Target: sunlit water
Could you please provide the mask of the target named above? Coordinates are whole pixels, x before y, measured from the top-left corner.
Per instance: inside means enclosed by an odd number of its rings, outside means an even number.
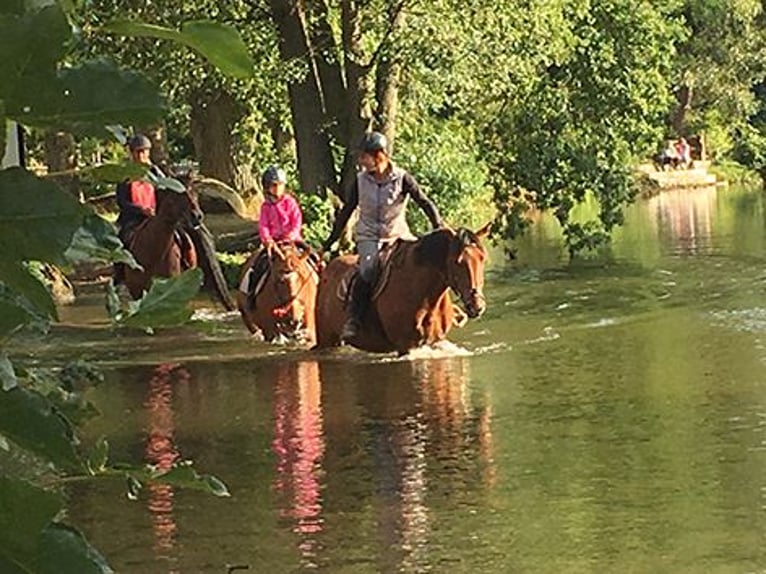
[[[91,321],[93,325],[60,327],[37,356],[43,359],[80,354],[105,366],[108,381],[89,396],[104,414],[86,427],[88,439],[108,435],[116,459],[165,465],[186,458],[227,482],[233,497],[218,500],[198,492],[155,486],[129,502],[123,484],[103,482],[71,490],[70,517],[108,557],[120,573],[226,573],[228,565],[249,566],[249,572],[528,572],[745,573],[766,571],[766,235],[761,192],[712,190],[666,193],[633,206],[611,249],[596,259],[567,264],[550,221],[534,229],[511,264],[496,256],[489,278],[487,315],[453,336],[453,344],[400,360],[345,351],[327,356],[250,341],[235,317],[203,315],[210,328],[175,330],[150,337],[140,334],[110,335],[79,308],[64,311],[64,322]]]

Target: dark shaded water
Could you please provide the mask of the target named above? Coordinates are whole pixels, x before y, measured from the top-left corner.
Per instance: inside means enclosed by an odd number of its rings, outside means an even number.
[[[123,485],[105,482],[72,489],[71,517],[121,572],[225,573],[227,564],[248,565],[251,572],[614,572],[745,573],[766,571],[766,306],[764,299],[766,237],[762,197],[759,192],[713,191],[667,193],[633,207],[611,250],[598,259],[566,265],[551,222],[542,222],[521,247],[519,261],[506,265],[498,256],[491,272],[488,315],[454,336],[458,348],[399,361],[347,352],[327,357],[250,342],[234,317],[204,335],[183,330],[151,337],[129,336],[116,340],[72,327],[59,329],[46,349],[48,357],[82,352],[108,366],[108,381],[90,396],[105,415],[86,427],[88,437],[109,436],[116,458],[165,464],[184,457],[226,481],[233,497],[218,500],[196,492],[154,486],[135,503],[126,499]]]

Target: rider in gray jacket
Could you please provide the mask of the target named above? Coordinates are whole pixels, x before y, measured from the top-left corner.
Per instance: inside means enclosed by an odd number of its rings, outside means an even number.
[[[372,287],[377,279],[379,250],[385,245],[401,238],[406,239],[414,238],[406,221],[406,208],[409,198],[413,199],[425,213],[434,228],[442,227],[442,221],[435,205],[421,190],[412,175],[392,163],[387,150],[387,141],[384,135],[378,132],[370,132],[364,138],[361,146],[360,163],[365,170],[358,173],[350,194],[335,222],[330,236],[322,247],[327,251],[337,241],[354,210],[359,206],[359,216],[354,233],[360,266],[359,273],[353,284],[349,304],[349,315],[341,336],[344,341],[354,337],[359,331],[363,314],[369,302]]]

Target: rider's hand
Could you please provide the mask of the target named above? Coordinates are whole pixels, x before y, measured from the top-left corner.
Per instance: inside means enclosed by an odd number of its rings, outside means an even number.
[[[264,247],[269,254],[270,256],[275,246],[275,242],[273,240],[269,240],[264,243]]]
[[[155,215],[155,211],[153,208],[149,207],[144,207],[140,209],[144,215],[150,217]]]

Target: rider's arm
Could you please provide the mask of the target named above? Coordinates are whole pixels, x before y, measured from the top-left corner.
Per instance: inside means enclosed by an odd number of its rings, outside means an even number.
[[[116,201],[120,212],[131,218],[142,217],[144,212],[141,206],[136,204],[131,201],[131,184],[128,180],[117,185],[116,194]]]
[[[403,178],[403,189],[404,193],[409,194],[415,202],[424,212],[428,218],[433,228],[437,229],[443,226],[443,222],[436,206],[425,194],[418,185],[414,178],[411,174],[406,173]]]
[[[270,219],[269,215],[270,207],[265,200],[260,209],[258,228],[260,240],[262,245],[270,244],[273,240],[272,231],[270,225]]]
[[[324,251],[329,250],[334,243],[338,240],[354,210],[358,205],[359,198],[358,183],[355,181],[346,202],[339,213],[334,223],[332,231],[329,237],[322,246]]]

